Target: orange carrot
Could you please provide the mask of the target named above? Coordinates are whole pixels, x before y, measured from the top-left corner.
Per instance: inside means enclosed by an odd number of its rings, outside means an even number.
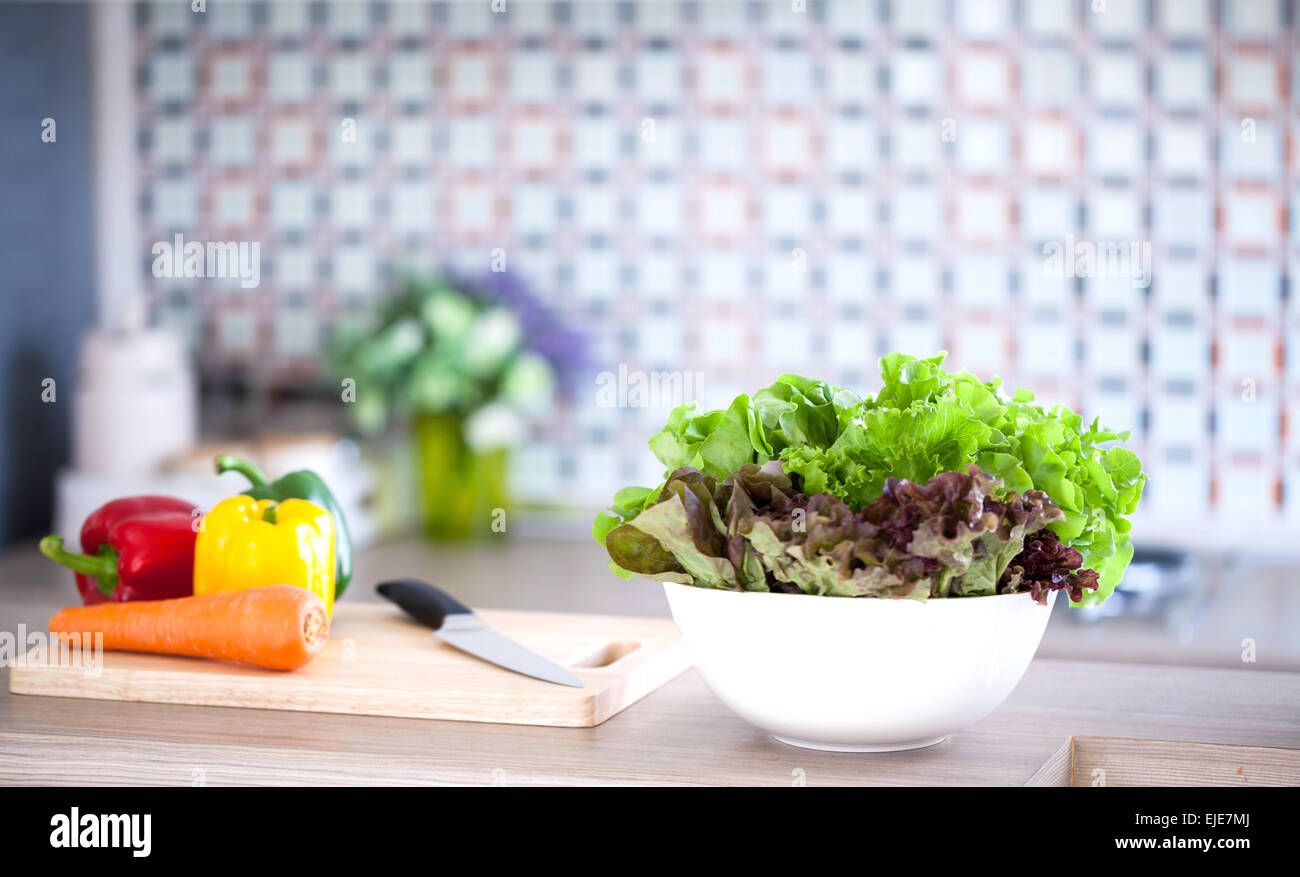
[[[307,589],[288,585],[275,585],[253,589],[151,601],[111,602],[62,609],[50,619],[50,630],[57,634],[81,633],[83,637],[101,632],[105,649],[170,654],[233,661],[276,670],[292,670],[307,664],[323,648],[329,633],[329,618],[321,598]]]

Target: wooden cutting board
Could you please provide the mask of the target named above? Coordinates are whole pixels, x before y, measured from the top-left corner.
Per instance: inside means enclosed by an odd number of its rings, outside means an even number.
[[[343,604],[337,607],[328,644],[312,663],[296,671],[278,672],[200,659],[106,651],[98,677],[81,666],[51,666],[40,647],[10,668],[10,691],[18,694],[555,726],[590,727],[602,723],[688,668],[690,658],[672,620],[488,610],[479,613],[492,627],[547,658],[572,670],[585,685],[582,689],[539,681],[497,667],[436,640],[430,631],[387,604]]]

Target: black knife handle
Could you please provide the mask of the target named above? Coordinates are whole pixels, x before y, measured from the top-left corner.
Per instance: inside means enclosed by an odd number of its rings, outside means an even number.
[[[376,586],[376,591],[385,598],[393,602],[414,619],[435,630],[441,628],[448,614],[471,613],[470,609],[442,590],[428,583],[412,579],[400,579],[384,582]]]

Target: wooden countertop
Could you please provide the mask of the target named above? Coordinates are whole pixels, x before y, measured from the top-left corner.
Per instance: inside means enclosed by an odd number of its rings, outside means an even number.
[[[1121,663],[1087,663],[1038,657],[1008,701],[982,722],[927,750],[877,755],[817,753],[781,745],[727,711],[691,670],[616,717],[593,729],[549,728],[16,696],[0,690],[0,784],[443,784],[804,784],[1025,784],[1061,753],[1071,737],[1130,738],[1300,749],[1300,673],[1266,670],[1250,664],[1220,669]],[[522,540],[477,548],[436,549],[405,541],[361,553],[351,599],[370,599],[371,583],[400,574],[428,577],[475,606],[660,616],[667,610],[657,584],[612,580],[597,552],[575,543]],[[69,580],[27,545],[0,554],[0,630],[42,629],[52,611],[76,597]],[[1050,627],[1040,656],[1056,634]]]

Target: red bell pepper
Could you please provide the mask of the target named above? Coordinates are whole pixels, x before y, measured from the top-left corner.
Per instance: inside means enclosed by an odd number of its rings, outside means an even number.
[[[93,512],[84,522],[80,535],[83,555],[64,550],[62,538],[54,535],[45,537],[40,544],[41,553],[76,572],[77,586],[86,605],[111,601],[152,600],[188,596],[193,592],[193,566],[197,532],[195,506],[183,500],[162,496],[137,496],[113,500]]]

